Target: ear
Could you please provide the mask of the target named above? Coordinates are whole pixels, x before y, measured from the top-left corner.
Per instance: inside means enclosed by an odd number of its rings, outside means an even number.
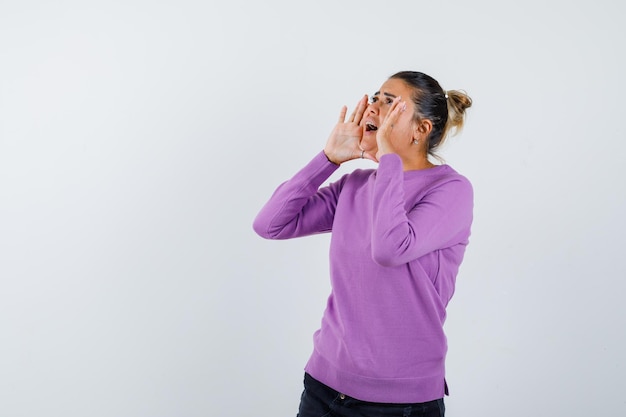
[[[413,139],[423,139],[429,136],[429,135],[432,130],[433,126],[431,121],[427,119],[424,119],[414,123],[415,125],[413,135]]]

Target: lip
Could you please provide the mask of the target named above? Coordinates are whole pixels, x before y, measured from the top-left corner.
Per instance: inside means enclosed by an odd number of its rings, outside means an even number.
[[[379,127],[377,121],[372,118],[367,118],[363,121],[362,125],[366,133],[373,132],[375,132]],[[372,130],[368,130],[367,127],[368,124],[372,125],[376,127],[376,129]]]

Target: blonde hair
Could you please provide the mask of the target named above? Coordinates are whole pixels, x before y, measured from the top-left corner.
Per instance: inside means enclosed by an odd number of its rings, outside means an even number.
[[[464,125],[466,114],[465,112],[467,108],[471,107],[472,103],[472,99],[467,94],[467,93],[461,90],[450,90],[444,93],[447,97],[448,117],[442,133],[442,138],[439,145],[444,142],[447,137],[456,135],[461,131]]]

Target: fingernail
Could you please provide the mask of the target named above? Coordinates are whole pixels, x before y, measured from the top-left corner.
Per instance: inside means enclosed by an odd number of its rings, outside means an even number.
[[[402,106],[401,110],[404,111],[406,110],[406,103],[403,103]]]

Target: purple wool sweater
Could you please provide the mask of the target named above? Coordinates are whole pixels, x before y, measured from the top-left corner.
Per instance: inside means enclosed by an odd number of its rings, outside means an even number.
[[[404,172],[399,155],[393,154],[382,155],[377,170],[356,170],[328,186],[320,187],[338,167],[321,152],[289,180],[280,185],[254,220],[254,229],[260,236],[270,239],[286,239],[331,231],[330,266],[331,291],[319,330],[314,333],[314,349],[305,369],[311,376],[339,392],[364,401],[391,403],[410,403],[430,401],[444,396],[447,343],[443,329],[447,305],[454,292],[455,280],[469,239],[473,207],[473,192],[470,182],[447,165],[440,165],[429,169]]]

